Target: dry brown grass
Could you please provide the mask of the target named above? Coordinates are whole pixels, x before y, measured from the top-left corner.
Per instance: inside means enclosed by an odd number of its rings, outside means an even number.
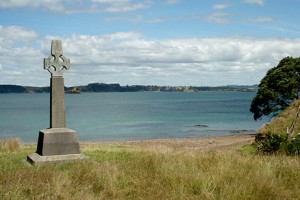
[[[106,144],[99,145],[95,144],[90,146],[85,144],[82,152],[91,157],[91,161],[83,161],[71,163],[42,165],[38,166],[28,166],[22,161],[35,149],[34,145],[24,145],[18,150],[14,152],[0,152],[0,199],[133,199],[276,199],[298,199],[300,195],[300,161],[298,157],[278,156],[264,156],[252,154],[243,154],[235,150],[205,150],[182,148],[171,148],[155,145],[146,148],[136,145]]]
[[[3,140],[0,140],[0,151],[8,151],[6,152],[16,151],[20,149],[21,145],[21,140],[18,138],[7,138]]]

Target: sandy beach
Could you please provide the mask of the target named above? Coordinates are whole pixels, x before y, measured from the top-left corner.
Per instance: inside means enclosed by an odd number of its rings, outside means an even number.
[[[93,144],[97,145],[102,144],[109,145],[113,145],[132,146],[148,148],[154,148],[158,147],[172,149],[187,149],[204,150],[217,149],[222,150],[226,150],[237,149],[247,144],[254,142],[255,137],[254,133],[249,135],[245,135],[223,136],[214,137],[200,138],[183,138],[161,139],[145,140],[131,141],[109,142],[82,142],[81,145],[89,144],[89,145]]]

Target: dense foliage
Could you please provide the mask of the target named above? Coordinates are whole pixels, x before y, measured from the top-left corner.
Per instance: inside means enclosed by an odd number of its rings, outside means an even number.
[[[277,66],[272,68],[268,71],[266,75],[261,81],[259,85],[258,91],[256,95],[252,101],[250,110],[253,114],[254,119],[257,120],[263,116],[267,116],[271,114],[274,116],[276,115],[285,108],[295,99],[299,99],[300,83],[300,58],[285,57],[281,60]]]
[[[287,156],[288,155],[298,155],[299,157],[300,153],[300,139],[299,137],[297,138],[293,138],[293,140],[289,143],[287,144],[285,149],[286,149]]]
[[[255,139],[255,140],[258,145],[258,151],[261,153],[268,154],[272,154],[277,153],[280,149],[285,147],[281,147],[288,143],[288,135],[283,133],[283,134],[268,132],[268,133],[264,135],[262,134],[256,134]]]
[[[265,134],[259,134],[261,133],[256,134],[255,139],[258,149],[257,149],[259,153],[266,154],[285,154],[291,156],[299,156],[300,154],[300,135],[295,136],[291,140],[286,133],[281,133],[269,132]]]

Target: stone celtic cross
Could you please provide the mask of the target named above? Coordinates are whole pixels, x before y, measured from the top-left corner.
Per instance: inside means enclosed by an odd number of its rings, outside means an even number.
[[[63,56],[62,46],[62,42],[59,40],[53,40],[51,44],[51,55],[47,58],[44,59],[44,69],[46,69],[51,73],[50,84],[50,127],[46,129],[40,130],[38,139],[37,150],[36,152],[32,154],[27,156],[27,161],[32,164],[44,163],[49,162],[58,162],[74,160],[81,159],[87,159],[88,157],[84,155],[80,154],[80,149],[76,131],[66,128],[65,114],[64,97],[64,82],[63,73],[70,68],[70,59]]]
[[[69,69],[70,67],[70,59],[66,58],[63,54],[62,48],[62,44],[60,40],[53,40],[51,46],[51,54],[48,58],[44,58],[44,69],[46,69],[51,73],[52,77],[61,76],[63,76],[63,73],[64,71]]]

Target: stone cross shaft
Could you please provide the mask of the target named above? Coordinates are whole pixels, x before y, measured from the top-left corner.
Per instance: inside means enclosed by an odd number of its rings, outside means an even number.
[[[64,83],[63,72],[70,68],[70,59],[63,56],[62,46],[62,42],[59,40],[53,40],[51,44],[51,55],[47,58],[44,59],[44,69],[47,69],[51,73],[50,86],[51,84],[50,99],[50,128],[62,128],[66,127],[65,117],[64,94]]]

